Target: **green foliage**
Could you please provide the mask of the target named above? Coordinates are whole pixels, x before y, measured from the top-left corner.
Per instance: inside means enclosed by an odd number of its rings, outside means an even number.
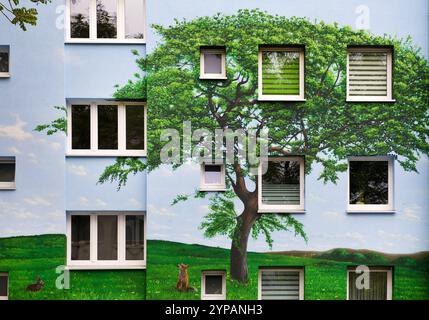
[[[138,158],[118,157],[113,165],[107,166],[102,174],[99,178],[99,183],[104,183],[108,181],[113,182],[118,182],[118,190],[127,183],[128,177],[130,174],[135,175],[138,173],[144,172],[146,168],[146,164]]]
[[[38,125],[34,130],[38,132],[42,132],[46,130],[47,135],[52,135],[58,132],[62,132],[66,134],[67,134],[67,108],[63,106],[54,106],[54,108],[63,112],[65,116],[56,119],[51,122],[52,123],[46,124]]]
[[[0,16],[2,16],[11,23],[20,27],[23,31],[27,30],[27,24],[34,26],[36,25],[37,21],[38,12],[36,8],[23,6],[20,4],[24,1],[18,0],[14,0],[10,1],[0,0]],[[47,4],[51,2],[51,0],[31,0],[31,2],[37,5],[42,4]]]

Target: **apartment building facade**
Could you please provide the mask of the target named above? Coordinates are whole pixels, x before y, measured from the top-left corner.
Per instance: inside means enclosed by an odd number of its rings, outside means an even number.
[[[160,152],[148,139],[151,121],[160,122],[151,106],[157,107],[172,87],[161,87],[162,76],[151,78],[141,98],[114,98],[118,89],[145,77],[145,71],[138,67],[148,55],[155,74],[183,53],[172,50],[157,60],[157,48],[181,48],[173,42],[186,40],[174,34],[174,28],[205,28],[204,19],[214,24],[218,12],[231,20],[251,23],[242,28],[260,28],[262,20],[277,15],[286,19],[298,17],[338,24],[378,36],[386,34],[403,38],[411,35],[415,45],[424,49],[415,56],[428,60],[427,3],[421,0],[411,13],[403,16],[404,3],[383,1],[369,6],[332,0],[329,4],[271,1],[216,1],[209,5],[200,1],[108,0],[61,0],[39,8],[38,25],[24,32],[4,21],[0,22],[0,199],[0,237],[54,233],[66,234],[64,264],[73,276],[101,272],[100,283],[112,274],[119,279],[123,270],[131,271],[123,279],[144,273],[146,277],[137,284],[147,299],[427,299],[427,270],[429,242],[428,161],[424,154],[417,163],[418,173],[405,171],[401,165],[404,158],[392,152],[381,154],[348,154],[345,161],[347,168],[338,173],[337,183],[324,183],[318,179],[323,170],[319,162],[310,173],[304,167],[309,158],[300,154],[270,156],[259,168],[255,179],[246,178],[249,189],[256,188],[258,215],[291,215],[298,226],[302,224],[307,242],[292,227],[291,232],[274,226],[252,227],[255,237],[246,241],[245,277],[241,278],[233,271],[236,261],[230,258],[234,240],[227,228],[211,235],[209,226],[220,222],[209,213],[226,214],[216,209],[221,200],[233,204],[233,212],[224,223],[236,221],[244,206],[242,201],[225,196],[233,190],[228,163],[186,163],[176,170],[164,163],[151,172],[128,173],[126,185],[117,190],[117,182],[98,183],[100,175],[119,158],[135,158],[146,164],[149,152]],[[339,79],[345,83],[344,104],[380,105],[390,108],[412,104],[418,97],[399,94],[403,88],[395,87],[402,70],[397,52],[403,50],[393,38],[376,45],[368,35],[368,43],[348,43],[338,57],[338,65],[345,59],[345,69]],[[257,40],[249,56],[257,75],[255,96],[260,103],[279,103],[284,107],[309,104],[311,73],[307,67],[315,55],[309,36],[303,43]],[[191,60],[178,61],[177,70],[188,62],[198,75],[196,90],[210,83],[222,86],[232,80],[235,46],[252,47],[238,39],[229,38],[215,35],[214,41],[195,43],[183,55]],[[64,116],[67,120],[67,132],[47,136],[34,130],[36,126]],[[11,290],[18,290],[13,268],[0,265],[4,297]],[[369,273],[369,288],[358,288],[359,266]],[[175,201],[178,195],[187,195],[188,202]],[[201,39],[190,32],[188,39]],[[177,103],[182,103],[184,97],[177,95]],[[187,112],[182,121],[193,118]],[[153,24],[164,26],[162,32]],[[122,291],[129,290],[125,282]]]

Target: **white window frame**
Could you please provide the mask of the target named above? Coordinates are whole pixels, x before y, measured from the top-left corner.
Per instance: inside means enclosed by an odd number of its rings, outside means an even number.
[[[392,91],[392,86],[393,82],[392,79],[393,65],[392,50],[391,48],[373,47],[349,47],[347,50],[347,56],[346,79],[346,101],[349,102],[396,102],[393,98]],[[349,81],[350,77],[349,72],[349,63],[350,53],[356,53],[356,52],[360,53],[371,52],[380,52],[387,53],[387,96],[349,96]]]
[[[5,296],[0,296],[0,300],[8,300],[9,292],[9,274],[6,272],[0,272],[0,276],[6,276],[7,282],[7,295]]]
[[[201,300],[226,300],[226,271],[220,270],[214,270],[212,271],[202,271],[201,276]],[[206,294],[205,291],[205,277],[209,275],[210,276],[222,276],[222,294],[218,295],[219,294]]]
[[[16,190],[16,167],[16,158],[14,157],[0,157],[0,164],[3,163],[12,163],[15,165],[14,180],[13,182],[0,182],[0,190]]]
[[[386,300],[392,300],[393,293],[392,268],[371,268],[370,266],[369,271],[370,269],[370,275],[371,273],[382,272],[386,272],[387,274],[387,289]],[[348,271],[347,269],[347,300],[350,300],[349,294],[350,284],[350,273],[355,273],[355,270],[353,270],[349,269]]]
[[[145,22],[145,26],[143,32],[143,39],[131,39],[125,38],[125,0],[117,0],[117,38],[113,39],[97,38],[97,23],[96,19],[97,15],[96,8],[96,0],[89,0],[90,2],[89,10],[90,30],[89,38],[71,38],[71,7],[70,0],[66,0],[66,16],[65,20],[66,30],[66,43],[134,43],[146,44],[146,0],[142,0],[143,2],[143,7],[142,18]]]
[[[377,213],[381,212],[392,213],[395,211],[394,206],[394,158],[391,156],[362,156],[358,157],[348,157],[348,164],[347,175],[348,179],[347,190],[347,212],[352,213],[370,213],[374,212]],[[350,185],[351,181],[350,172],[350,161],[360,161],[364,162],[375,161],[388,161],[388,204],[350,204]]]
[[[200,186],[199,190],[202,191],[226,191],[225,172],[225,164],[215,163],[207,163],[203,162],[200,166]],[[208,165],[208,166],[213,165],[213,166],[217,165],[221,166],[221,173],[220,171],[221,179],[221,183],[219,184],[207,184],[205,181],[205,166]]]
[[[145,157],[147,148],[147,107],[145,102],[132,102],[100,101],[96,102],[74,101],[67,105],[67,112],[68,116],[67,127],[67,156],[120,156],[141,157]],[[118,149],[108,150],[98,149],[98,105],[110,105],[118,107]],[[72,105],[90,105],[90,149],[72,149]],[[134,106],[144,106],[144,145],[145,149],[141,150],[130,150],[126,149],[126,106]]]
[[[8,55],[8,71],[6,72],[0,72],[0,78],[9,78],[11,74],[10,72],[11,68],[11,61],[10,46],[8,45],[0,45],[0,49],[2,52],[1,47],[6,47],[6,51]]]
[[[202,47],[201,49],[200,47],[200,79],[205,79],[210,80],[208,79],[219,80],[225,80],[227,79],[226,72],[226,49],[224,48],[206,48]],[[204,55],[206,54],[221,54],[221,72],[220,74],[212,73],[206,73],[204,72],[205,68],[205,62]]]
[[[305,79],[304,75],[305,69],[305,51],[303,47],[260,47],[258,54],[258,100],[263,101],[305,101]],[[277,52],[277,51],[290,52],[295,52],[299,51],[299,62],[300,66],[299,71],[299,76],[300,84],[299,95],[264,95],[262,91],[263,86],[262,77],[262,52],[270,52],[272,51]]]
[[[258,273],[258,300],[262,300],[262,272],[265,271],[282,271],[299,272],[299,300],[304,300],[304,268],[284,267],[275,268],[263,267],[264,268],[259,268]]]
[[[304,182],[305,184],[304,157],[287,157],[268,157],[267,161],[281,162],[282,161],[296,161],[300,163],[300,205],[270,205],[262,203],[262,168],[263,164],[261,160],[258,170],[258,213],[301,213],[305,212],[305,189]]]
[[[66,222],[67,226],[67,269],[72,270],[113,269],[146,269],[147,235],[147,220],[145,212],[126,211],[110,212],[99,211],[95,212],[86,211],[82,212],[76,211],[71,212],[67,212]],[[98,260],[98,216],[105,216],[107,215],[118,216],[118,243],[117,248],[118,260]],[[71,260],[71,240],[72,230],[71,217],[74,216],[90,216],[90,260]],[[126,216],[144,216],[144,260],[126,260]]]

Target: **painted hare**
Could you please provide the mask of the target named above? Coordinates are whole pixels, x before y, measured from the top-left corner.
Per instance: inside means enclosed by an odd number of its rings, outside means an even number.
[[[44,282],[40,277],[41,276],[37,276],[36,279],[36,283],[28,285],[26,289],[26,291],[33,292],[37,292],[41,290],[45,283]]]

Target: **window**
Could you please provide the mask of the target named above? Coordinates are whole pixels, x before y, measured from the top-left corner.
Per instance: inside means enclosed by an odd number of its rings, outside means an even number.
[[[226,271],[202,271],[201,298],[203,300],[226,300]]]
[[[226,74],[226,55],[225,48],[201,48],[200,53],[200,79],[227,79]]]
[[[394,101],[392,97],[392,48],[372,48],[368,47],[364,48],[354,47],[348,49],[347,62],[347,101]]]
[[[258,276],[258,300],[304,300],[304,270],[301,268],[297,269],[289,268],[260,268]]]
[[[348,209],[352,212],[393,211],[393,159],[390,157],[354,157],[349,159],[349,196]]]
[[[69,112],[68,145],[68,155],[85,156],[145,156],[146,108],[143,104],[129,103],[107,104],[94,104],[73,104],[69,106]]]
[[[354,268],[349,268],[348,272],[347,293],[347,300],[392,300],[392,268],[370,268],[369,277],[369,288],[362,288],[364,278],[362,273],[356,273]]]
[[[200,191],[226,191],[225,178],[225,168],[224,164],[208,164],[204,163],[201,164],[200,187]]]
[[[281,101],[304,101],[304,48],[296,47],[283,47],[275,48],[261,47],[259,51],[258,78],[258,100]]]
[[[10,75],[10,47],[7,45],[0,45],[0,78],[3,77],[9,77]]]
[[[8,273],[0,272],[0,300],[8,300]]]
[[[145,268],[146,262],[145,215],[141,213],[124,212],[126,213],[105,212],[75,213],[72,212],[67,214],[67,231],[68,251],[67,255],[68,265],[71,269],[95,269],[118,268]]]
[[[69,24],[68,41],[77,42],[144,42],[145,38],[145,18],[144,14],[145,8],[145,4],[144,0],[68,0],[69,14]]]
[[[13,190],[16,188],[15,181],[16,162],[15,157],[0,157],[0,190]]]
[[[258,194],[259,212],[270,212],[274,213],[289,212],[304,212],[304,159],[300,157],[277,157],[275,158],[269,158],[268,161],[262,162],[259,167],[258,184]]]

